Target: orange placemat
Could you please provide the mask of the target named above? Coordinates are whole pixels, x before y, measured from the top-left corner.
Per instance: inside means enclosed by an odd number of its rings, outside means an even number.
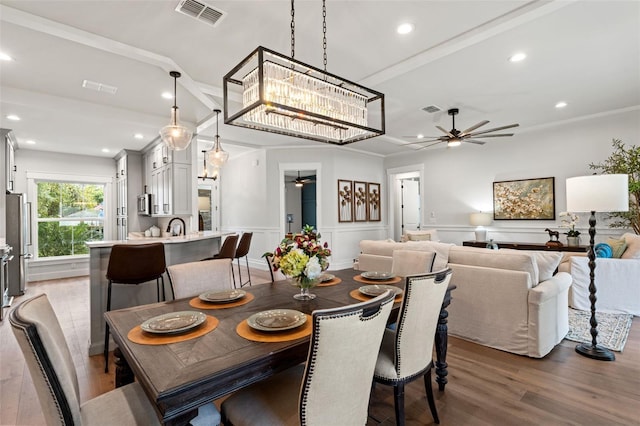
[[[364,278],[360,275],[356,275],[355,277],[354,275],[354,280],[362,283],[369,284],[378,284],[383,285],[390,284],[394,284],[399,282],[402,281],[402,277],[397,276],[391,279],[387,280],[372,280]]]
[[[263,342],[281,342],[294,340],[305,337],[310,335],[312,331],[312,318],[310,315],[306,315],[307,321],[301,326],[291,330],[279,332],[263,332],[255,330],[248,325],[246,319],[239,323],[236,329],[238,335],[250,341]]]
[[[341,279],[336,277],[334,279],[318,284],[317,287],[324,287],[336,285],[342,282],[342,280]]]
[[[189,305],[195,308],[207,310],[208,309],[223,309],[235,307],[243,305],[248,303],[254,300],[255,296],[247,291],[246,296],[241,299],[237,301],[229,303],[213,303],[205,302],[196,297],[189,301]]]
[[[374,298],[370,297],[361,293],[358,289],[354,289],[356,290],[353,290],[349,293],[351,297],[360,301],[368,301]],[[395,297],[394,302],[401,302],[403,297],[402,293]]]
[[[201,326],[190,332],[182,334],[169,334],[165,335],[148,333],[143,331],[140,326],[136,326],[129,332],[127,336],[129,340],[135,343],[146,345],[160,345],[180,342],[190,340],[204,335],[214,330],[219,325],[219,320],[212,316],[207,315],[206,321]]]

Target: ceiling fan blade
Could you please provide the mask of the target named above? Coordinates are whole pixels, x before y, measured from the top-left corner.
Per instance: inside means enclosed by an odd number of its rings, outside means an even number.
[[[480,135],[469,135],[466,137],[477,138],[496,137],[509,137],[515,135],[512,133],[509,133],[505,134],[498,134]]]
[[[435,138],[437,139],[423,140],[412,142],[402,144],[403,146],[406,145],[412,145],[425,143],[434,142],[442,142],[443,140],[439,138]],[[446,138],[445,139],[446,141]]]
[[[472,139],[464,139],[463,142],[468,142],[470,143],[482,145],[486,143],[485,141],[476,140]]]
[[[508,125],[495,128],[486,130],[479,132],[472,133],[469,135],[467,136],[474,136],[482,134],[484,134],[500,130],[502,130],[517,127],[520,125],[518,124],[511,124],[513,125]]]
[[[489,123],[489,121],[488,120],[484,120],[472,126],[467,129],[462,131],[459,136],[464,136],[476,129]]]
[[[421,147],[417,150],[421,150],[427,148],[428,148],[444,141],[440,140],[433,142],[427,145]]]
[[[415,135],[411,135],[413,136],[402,136],[402,138],[411,139],[436,139],[440,137],[441,136],[423,136],[420,138],[419,138]]]
[[[434,126],[444,133],[450,137],[455,137],[454,135],[440,126],[438,125]]]

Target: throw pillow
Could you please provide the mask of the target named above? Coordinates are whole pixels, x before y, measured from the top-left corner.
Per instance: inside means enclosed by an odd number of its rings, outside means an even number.
[[[624,238],[617,239],[615,238],[610,238],[605,242],[612,248],[612,258],[620,258],[627,248],[627,244]]]
[[[430,241],[431,239],[431,235],[427,233],[423,234],[408,234],[409,240],[414,241]]]
[[[563,258],[563,254],[560,252],[532,251],[525,251],[535,258],[538,268],[538,276],[539,282],[543,282],[552,278],[560,263]]]
[[[621,258],[626,259],[640,259],[640,235],[629,233],[625,233],[623,236],[627,244],[627,248],[622,255]]]
[[[594,250],[596,257],[603,258],[609,258],[613,257],[613,252],[612,247],[608,244],[604,243],[600,243],[595,245]]]

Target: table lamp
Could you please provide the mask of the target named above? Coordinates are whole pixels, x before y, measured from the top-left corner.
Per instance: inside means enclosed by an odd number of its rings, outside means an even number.
[[[475,241],[486,241],[487,232],[484,226],[490,225],[492,221],[492,217],[491,213],[486,213],[479,212],[475,213],[470,213],[470,223],[472,226],[476,226],[475,233]]]
[[[607,212],[628,211],[629,205],[628,182],[628,174],[609,174],[607,175],[596,175],[567,178],[566,183],[566,189],[567,211],[576,212],[591,212],[589,223],[590,244],[588,253],[590,274],[589,297],[591,302],[590,333],[592,337],[592,344],[582,343],[577,345],[575,349],[579,354],[593,359],[611,361],[615,360],[615,355],[609,350],[597,344],[596,295],[595,275],[596,259],[594,248],[596,229],[596,221],[595,212]]]

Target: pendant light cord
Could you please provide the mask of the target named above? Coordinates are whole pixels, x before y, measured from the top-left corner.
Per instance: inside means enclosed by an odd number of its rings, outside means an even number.
[[[291,21],[290,25],[291,33],[291,58],[294,59],[295,57],[295,13],[294,0],[291,0]]]
[[[326,74],[327,68],[327,39],[326,35],[327,31],[326,20],[326,0],[323,0],[322,3],[323,28],[323,58],[324,70]],[[325,74],[325,78],[326,80],[326,76]]]

